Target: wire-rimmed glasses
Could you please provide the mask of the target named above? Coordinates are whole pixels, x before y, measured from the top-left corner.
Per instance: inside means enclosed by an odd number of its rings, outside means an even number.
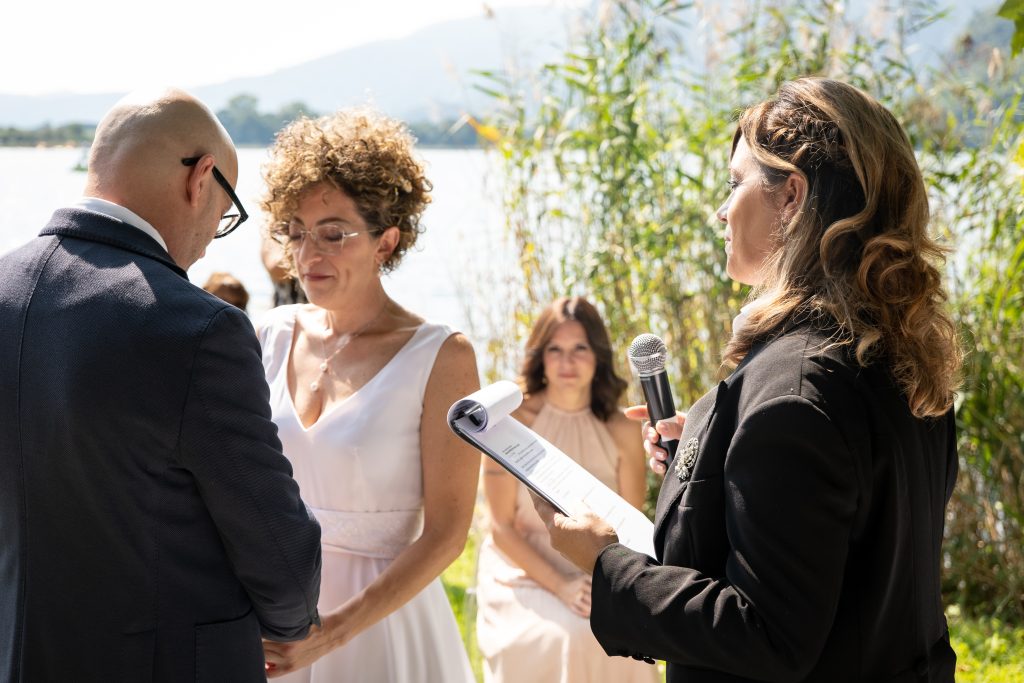
[[[299,250],[304,240],[308,238],[312,240],[314,248],[321,253],[332,255],[340,253],[345,242],[349,239],[362,234],[362,232],[347,231],[342,223],[325,223],[316,225],[313,229],[305,229],[296,224],[284,223],[270,231],[271,237],[280,244],[287,247],[293,253]]]

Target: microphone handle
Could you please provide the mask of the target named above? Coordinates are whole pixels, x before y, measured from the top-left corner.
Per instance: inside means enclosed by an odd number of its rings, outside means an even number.
[[[652,375],[639,377],[641,386],[646,401],[652,427],[658,420],[675,419],[676,412],[666,372],[663,370]],[[658,445],[667,451],[670,459],[674,457],[678,444],[678,440],[667,440],[659,436]]]

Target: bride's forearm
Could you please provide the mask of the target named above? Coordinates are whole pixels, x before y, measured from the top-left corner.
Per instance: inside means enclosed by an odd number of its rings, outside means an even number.
[[[332,643],[332,649],[344,645],[356,635],[370,627],[408,602],[440,574],[460,553],[465,543],[466,534],[430,534],[425,532],[421,537],[397,556],[394,560],[377,578],[349,600],[322,616],[323,627]]]

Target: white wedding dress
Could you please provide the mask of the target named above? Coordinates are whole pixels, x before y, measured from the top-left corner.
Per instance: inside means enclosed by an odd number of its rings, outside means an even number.
[[[423,503],[419,432],[425,387],[441,345],[453,331],[442,325],[423,323],[385,367],[353,395],[324,414],[308,429],[301,426],[287,384],[287,368],[298,306],[283,306],[268,312],[260,331],[264,365],[270,389],[272,414],[304,499],[322,526],[323,565],[319,608],[322,613],[338,607],[373,581],[395,557],[422,533]],[[275,680],[289,683],[364,682],[470,682],[474,680],[458,628],[439,578],[434,580],[409,602],[306,669]]]

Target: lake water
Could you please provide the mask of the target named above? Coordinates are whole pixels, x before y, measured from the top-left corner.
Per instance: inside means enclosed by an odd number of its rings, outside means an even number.
[[[479,150],[428,149],[419,151],[427,166],[427,174],[434,186],[433,199],[424,216],[425,231],[394,273],[384,277],[385,288],[396,301],[417,314],[469,332],[468,309],[474,305],[472,297],[458,294],[467,284],[465,264],[479,261],[481,255],[495,254],[502,227],[498,180],[485,153]],[[71,203],[81,196],[86,174],[72,170],[83,154],[78,149],[0,148],[0,254],[32,239],[47,222],[54,209]],[[259,167],[267,157],[266,149],[240,148],[237,192],[251,218],[234,233],[211,244],[206,255],[188,271],[191,281],[201,286],[213,271],[227,271],[242,281],[250,294],[249,315],[257,318],[271,303],[271,284],[260,259],[260,231],[265,221],[258,200],[263,188]]]

